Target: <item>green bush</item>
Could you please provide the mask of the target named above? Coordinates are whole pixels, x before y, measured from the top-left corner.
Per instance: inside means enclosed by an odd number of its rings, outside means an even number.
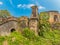
[[[24,34],[23,35],[17,32],[14,32],[10,34],[9,36],[4,36],[4,37],[1,36],[0,38],[0,45],[2,45],[3,41],[7,40],[7,41],[9,45],[60,45],[60,35],[59,34],[60,34],[58,30],[54,30],[54,31],[46,31],[43,33],[43,36],[34,36],[35,34],[29,35],[34,32],[31,32],[24,35]],[[27,29],[23,30],[26,31]],[[27,34],[29,34],[28,36]],[[25,32],[26,33],[26,32]],[[43,37],[44,36],[44,37]],[[13,39],[13,40],[12,40]]]
[[[5,39],[4,37],[0,36],[0,45],[2,45],[2,44]]]
[[[35,40],[33,39],[37,38],[34,32],[27,28],[26,27],[23,31],[23,36],[31,40]]]

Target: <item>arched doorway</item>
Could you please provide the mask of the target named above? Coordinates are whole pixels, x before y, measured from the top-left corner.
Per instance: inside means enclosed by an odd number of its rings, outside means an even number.
[[[11,29],[11,32],[17,31],[15,29]]]

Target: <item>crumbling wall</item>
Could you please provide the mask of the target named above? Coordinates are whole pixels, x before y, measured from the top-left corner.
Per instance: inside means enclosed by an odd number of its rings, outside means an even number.
[[[12,29],[16,30],[17,32],[17,30],[19,26],[18,27],[18,22],[16,21],[9,21],[7,22],[6,22],[2,24],[0,24],[0,35],[4,36],[5,35],[9,35],[10,34]]]

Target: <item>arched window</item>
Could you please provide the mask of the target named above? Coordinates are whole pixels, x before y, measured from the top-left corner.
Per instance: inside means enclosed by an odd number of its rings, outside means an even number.
[[[58,19],[57,15],[54,15],[54,21],[57,21]]]

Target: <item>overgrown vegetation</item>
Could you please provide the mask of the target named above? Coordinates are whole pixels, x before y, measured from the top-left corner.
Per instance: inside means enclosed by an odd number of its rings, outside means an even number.
[[[10,36],[6,36],[2,37],[1,35],[0,40],[0,45],[3,45],[3,42],[6,41],[7,41],[8,45],[60,45],[60,30],[54,30],[56,29],[52,30],[50,26],[50,25],[47,20],[49,17],[47,13],[44,12],[40,14],[40,18],[39,27],[40,28],[39,31],[39,35],[35,35],[35,33],[29,29],[27,28],[26,27],[23,31],[23,34],[22,34],[18,32],[14,32],[9,35]],[[47,17],[46,18],[46,16],[47,16]]]
[[[2,45],[5,40],[7,40],[8,45],[60,45],[60,31],[59,30],[49,31],[45,31],[44,30],[43,35],[39,36],[37,35],[36,37],[32,31],[28,31],[30,30],[28,29],[23,30],[25,31],[24,34],[19,34],[21,33],[15,32],[11,33],[9,36],[1,37],[0,38],[0,45]],[[41,31],[40,33],[42,33]]]

